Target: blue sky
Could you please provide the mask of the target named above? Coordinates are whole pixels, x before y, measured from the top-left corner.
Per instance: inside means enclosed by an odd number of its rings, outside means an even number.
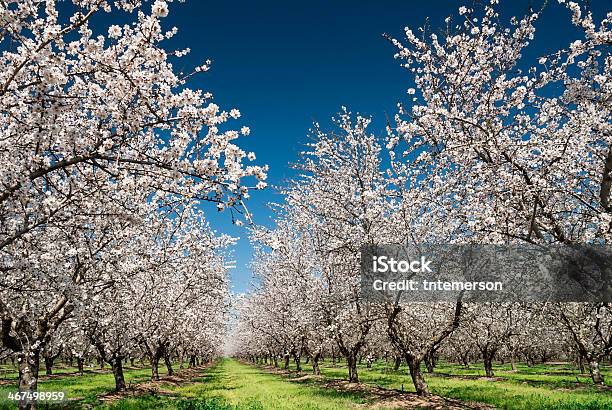
[[[280,186],[293,175],[289,164],[297,161],[298,153],[303,149],[309,127],[315,119],[325,126],[343,104],[352,111],[373,116],[372,132],[383,132],[385,113],[393,116],[397,102],[406,100],[406,91],[411,85],[411,78],[393,58],[394,49],[382,36],[383,32],[400,37],[405,26],[416,28],[428,18],[432,27],[442,26],[445,17],[456,12],[461,3],[454,1],[379,1],[373,2],[343,1],[218,1],[214,2],[190,0],[185,3],[173,3],[164,24],[168,28],[176,25],[180,31],[172,41],[172,46],[190,47],[192,52],[184,61],[187,66],[199,64],[207,59],[213,60],[212,70],[200,76],[191,86],[211,91],[224,109],[237,108],[244,114],[240,122],[251,127],[251,135],[242,139],[241,146],[246,150],[256,152],[258,163],[270,165],[269,182],[271,186]],[[537,27],[536,41],[529,49],[526,57],[536,57],[550,50],[565,46],[574,33],[570,28],[568,11],[551,1]],[[215,229],[241,238],[235,249],[236,268],[231,271],[234,292],[244,292],[248,287],[252,275],[248,267],[252,254],[245,229],[231,225],[230,214],[222,214],[209,217]],[[262,192],[254,192],[248,205],[256,223],[271,226],[271,214],[266,203],[281,200],[273,188]],[[527,12],[530,4],[542,4],[536,1],[518,0],[501,0],[503,16],[520,15]],[[604,0],[592,2],[595,9],[606,9]]]

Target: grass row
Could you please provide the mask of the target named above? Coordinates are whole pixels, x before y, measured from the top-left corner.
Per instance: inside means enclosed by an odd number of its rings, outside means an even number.
[[[255,367],[243,364],[232,359],[224,359],[216,366],[210,369],[194,383],[179,387],[168,385],[163,386],[182,398],[178,402],[171,399],[159,397],[135,398],[125,399],[114,404],[111,408],[132,410],[143,409],[144,399],[150,407],[165,409],[175,408],[186,409],[245,409],[249,410],[272,409],[337,410],[351,408],[368,401],[364,396],[356,393],[338,391],[304,383],[293,383],[281,376],[269,373]]]

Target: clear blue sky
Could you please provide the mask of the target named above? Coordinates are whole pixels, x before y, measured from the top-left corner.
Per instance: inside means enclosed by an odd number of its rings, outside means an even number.
[[[191,85],[213,92],[218,103],[225,109],[236,107],[244,114],[241,122],[251,127],[251,136],[242,139],[241,147],[257,153],[258,163],[270,165],[269,184],[278,186],[293,175],[288,164],[296,161],[306,139],[307,132],[314,119],[325,125],[342,105],[374,117],[373,131],[383,132],[385,113],[394,114],[397,102],[406,99],[405,90],[412,86],[410,77],[393,58],[394,48],[380,35],[385,32],[400,37],[405,26],[416,28],[428,18],[433,27],[442,26],[445,17],[456,12],[461,3],[454,1],[322,1],[201,1],[191,0],[184,4],[174,2],[164,23],[167,28],[178,26],[179,32],[171,44],[191,48],[192,54],[184,60],[187,64],[199,64],[209,57],[213,62],[212,69]],[[552,0],[537,27],[536,41],[528,50],[528,57],[536,57],[550,50],[566,45],[574,32],[569,29],[569,12]],[[251,256],[246,230],[231,225],[230,214],[210,215],[214,228],[242,238],[235,249],[236,268],[230,273],[234,292],[245,292],[252,277],[248,267]],[[256,223],[271,226],[271,214],[265,203],[281,199],[271,190],[253,193],[249,205]],[[502,0],[502,11],[505,16],[527,13],[530,4],[541,5],[540,1]],[[606,1],[592,1],[594,9],[606,9]]]

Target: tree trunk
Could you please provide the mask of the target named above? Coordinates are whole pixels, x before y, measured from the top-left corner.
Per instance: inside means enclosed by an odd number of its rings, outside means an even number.
[[[122,357],[117,356],[111,360],[111,364],[116,386],[116,391],[122,391],[126,390],[126,385],[124,376],[123,372]]]
[[[425,355],[424,360],[426,367],[428,373],[433,373],[436,363],[436,359],[433,353],[431,353]]]
[[[486,377],[490,378],[494,377],[494,374],[492,366],[493,356],[492,354],[485,353],[484,355],[483,353],[484,366]]]
[[[53,357],[51,357],[45,356],[44,359],[45,369],[45,373],[47,376],[52,375],[52,369],[54,361]]]
[[[399,356],[397,357],[395,357],[393,370],[396,371],[398,371],[401,365],[402,358]]]
[[[77,360],[78,372],[81,377],[84,373],[84,359],[80,357],[77,357]]]
[[[18,386],[19,392],[25,392],[30,394],[37,391],[37,386],[40,362],[40,349],[29,349],[24,352],[18,354],[19,370],[19,384]],[[36,402],[26,399],[19,401],[19,409],[36,409]]]
[[[321,373],[319,363],[320,353],[316,353],[312,358],[312,361],[311,361],[313,369],[313,374],[316,375],[320,375]]]
[[[469,368],[469,358],[468,354],[465,354],[461,356],[461,360],[463,365],[466,369]]]
[[[301,365],[301,356],[297,354],[294,353],[293,355],[295,364],[296,364],[296,369],[298,372],[302,370]]]
[[[346,356],[349,375],[348,376],[349,382],[353,383],[357,383],[359,382],[357,369],[357,357],[356,359],[355,354],[352,353]]]
[[[582,356],[580,356],[578,361],[579,363],[580,372],[581,374],[585,374],[585,370],[584,359],[583,361]]]
[[[285,353],[284,358],[284,370],[288,370],[289,366],[290,356],[288,353]]]
[[[161,356],[160,348],[156,348],[152,356],[151,357],[151,380],[154,381],[159,381],[159,363]]]
[[[168,376],[172,376],[174,375],[174,371],[173,371],[171,359],[170,360],[170,356],[167,352],[164,356],[164,360],[167,371]]]
[[[422,396],[426,396],[430,394],[427,383],[426,382],[421,371],[420,365],[420,361],[415,359],[407,359],[407,361],[413,383],[417,395]]]
[[[594,384],[604,385],[604,378],[600,371],[599,364],[597,361],[594,360],[589,363],[589,370]]]

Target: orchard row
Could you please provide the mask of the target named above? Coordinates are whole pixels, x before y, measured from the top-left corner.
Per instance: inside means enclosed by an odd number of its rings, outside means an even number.
[[[350,381],[358,381],[358,361],[392,357],[407,363],[417,394],[430,393],[421,369],[422,363],[431,369],[438,358],[464,363],[482,358],[487,376],[493,376],[493,359],[534,361],[544,359],[571,360],[588,369],[595,384],[604,383],[599,367],[612,354],[612,306],[608,304],[529,304],[399,303],[376,304],[362,298],[359,281],[361,248],[385,245],[416,246],[421,243],[532,244],[588,244],[609,245],[612,238],[612,30],[612,12],[598,22],[589,11],[575,3],[568,3],[568,30],[573,26],[581,35],[566,47],[528,62],[526,48],[536,39],[535,25],[541,14],[535,11],[518,18],[500,17],[495,0],[479,11],[463,7],[440,27],[427,25],[416,31],[406,28],[404,39],[388,38],[397,48],[396,56],[417,85],[407,91],[411,101],[399,105],[397,113],[387,121],[386,136],[371,131],[370,119],[343,110],[335,120],[335,128],[326,129],[315,123],[311,141],[298,166],[299,175],[283,192],[287,200],[278,209],[275,229],[256,229],[252,236],[259,253],[252,266],[260,279],[256,290],[242,299],[233,349],[238,356],[296,363],[306,356],[317,374],[320,357],[344,356]]]
[[[205,219],[204,202],[231,213],[233,219],[245,212],[241,202],[250,195],[247,178],[256,189],[265,187],[266,168],[248,164],[255,157],[236,146],[236,139],[249,134],[249,127],[226,124],[241,117],[237,109],[225,111],[213,102],[211,93],[189,88],[190,79],[209,68],[209,61],[185,73],[173,67],[185,65],[180,60],[189,50],[170,50],[166,44],[177,32],[175,28],[164,32],[162,21],[169,14],[167,1],[79,0],[57,5],[55,1],[21,0],[0,3],[0,225],[0,355],[17,359],[20,392],[36,392],[42,359],[49,370],[58,354],[82,366],[96,360],[111,364],[118,391],[126,388],[122,370],[124,360],[144,356],[152,365],[152,377],[156,379],[159,360],[187,359],[193,364],[219,356],[223,341],[229,298],[225,256],[232,239],[212,231]],[[105,21],[128,21],[122,25],[100,26]],[[21,408],[36,404],[23,402]]]

